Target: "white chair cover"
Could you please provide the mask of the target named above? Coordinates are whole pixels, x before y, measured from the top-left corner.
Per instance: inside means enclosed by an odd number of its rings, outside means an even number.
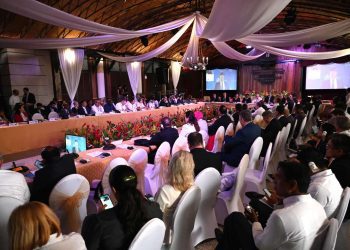
[[[315,111],[315,105],[313,105],[312,108],[307,117],[307,120],[305,125],[304,132],[305,135],[309,135],[311,132],[313,120],[313,116]]]
[[[212,151],[214,153],[221,152],[223,144],[225,132],[225,128],[222,126],[220,126],[216,132],[214,140],[214,145]]]
[[[255,116],[253,122],[255,124],[259,124],[263,119],[263,117],[262,116],[258,114],[258,115]]]
[[[196,186],[193,186],[187,190],[179,202],[173,218],[173,229],[172,242],[170,246],[170,250],[187,250],[194,249],[191,239],[191,233],[193,229],[195,220],[199,205],[201,197],[201,192],[200,188]]]
[[[129,165],[129,166],[133,168],[137,176],[138,182],[137,187],[139,191],[143,194],[144,194],[144,171],[147,165],[148,157],[148,156],[147,152],[143,149],[138,149],[132,153],[128,161]]]
[[[142,250],[149,249],[160,250],[162,246],[165,232],[165,225],[163,221],[157,218],[154,218],[146,223],[140,230],[135,237],[129,247],[129,250]]]
[[[331,218],[327,229],[327,233],[325,237],[323,245],[322,250],[333,250],[335,247],[337,239],[337,235],[339,226],[338,224],[339,224],[337,219]]]
[[[0,240],[2,249],[9,249],[8,228],[8,221],[11,214],[14,209],[23,204],[29,201],[30,195],[29,189],[23,175],[19,173],[13,171],[7,170],[0,170]]]
[[[228,136],[233,136],[234,134],[234,127],[232,121],[228,126],[225,132],[225,135]]]
[[[169,164],[170,152],[171,148],[169,143],[167,142],[163,142],[159,147],[156,153],[154,161],[154,164],[147,164],[147,166],[145,170],[145,194],[151,194],[153,197],[155,194],[161,186],[165,183],[165,179],[167,175],[168,166]]]
[[[349,204],[350,196],[350,188],[348,187],[346,187],[343,192],[343,195],[340,203],[338,209],[337,213],[335,217],[338,220],[339,224],[339,229],[343,221]]]
[[[298,121],[296,120],[295,120],[291,133],[289,135],[287,142],[287,147],[289,148],[290,143],[294,136],[295,131],[297,126]]]
[[[203,130],[201,130],[198,132],[202,135],[203,141],[203,143],[204,149],[208,143],[209,139],[209,135],[208,135],[207,131]]]
[[[350,219],[343,221],[343,223],[341,225],[339,230],[338,231],[335,248],[337,250],[350,249],[350,240],[349,242],[350,236]]]
[[[271,174],[269,173],[273,174],[277,172],[277,168],[279,160],[278,149],[279,151],[279,146],[281,139],[281,131],[279,131],[277,135],[274,143],[273,146],[272,152],[270,158],[270,164],[269,162],[270,167],[268,169],[268,173]]]
[[[253,143],[250,149],[249,154],[249,161],[248,168],[251,169],[257,169],[259,161],[259,157],[263,146],[263,138],[261,137],[257,137]]]
[[[242,157],[242,158],[238,167],[236,180],[234,186],[230,190],[222,192],[218,194],[215,208],[215,212],[217,220],[219,224],[223,225],[226,217],[231,213],[235,211],[243,212],[244,209],[242,201],[243,199],[244,187],[243,189],[245,175],[248,167],[249,159],[248,153]]]
[[[240,121],[239,121],[236,126],[235,133],[237,133],[241,128],[242,130],[242,126],[240,122]]]
[[[87,201],[90,189],[88,180],[84,177],[78,174],[72,174],[65,177],[58,182],[52,191],[49,198],[49,202],[50,206],[59,218],[61,222],[61,226],[63,234],[68,234],[72,232],[76,232],[80,233],[82,223],[87,214]]]
[[[215,238],[214,230],[217,228],[217,224],[214,207],[215,207],[216,197],[220,184],[220,173],[216,169],[212,168],[207,168],[200,172],[197,176],[195,180],[195,184],[200,188],[201,192],[201,198],[199,207],[195,221],[194,228],[191,235],[192,241],[192,245],[195,246],[206,239]]]
[[[48,118],[49,119],[58,119],[59,118],[59,114],[56,112],[53,111],[49,113]]]
[[[190,151],[188,145],[187,138],[185,137],[179,136],[176,140],[173,146],[172,151],[172,155],[173,155],[177,152],[181,150],[188,151],[188,152]]]
[[[44,116],[43,118],[42,114],[38,113],[34,113],[36,114],[33,114],[32,119],[33,121],[44,120]]]
[[[301,145],[303,143],[302,138],[302,134],[304,130],[307,119],[307,115],[306,115],[302,122],[299,130],[297,135],[295,139],[297,145]]]
[[[281,130],[283,131],[282,136],[280,147],[279,154],[279,160],[282,161],[287,160],[287,151],[286,153],[287,147],[288,135],[289,135],[291,127],[291,124],[289,123]],[[284,128],[284,132],[283,130]]]

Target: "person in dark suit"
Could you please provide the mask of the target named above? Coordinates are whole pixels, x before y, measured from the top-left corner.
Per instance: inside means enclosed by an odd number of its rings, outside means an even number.
[[[213,93],[211,98],[210,99],[211,102],[217,102],[218,100],[218,98],[216,94],[217,93]]]
[[[107,113],[114,112],[119,113],[121,112],[117,111],[113,103],[113,101],[110,97],[109,99],[108,97],[107,102],[104,106],[104,112]]]
[[[236,102],[241,102],[241,100],[239,94],[236,94],[233,100],[233,102],[238,103]]]
[[[235,136],[225,136],[224,142],[225,142],[224,146],[224,150],[221,154],[221,159],[226,162],[233,167],[238,167],[239,163],[241,159],[245,154],[249,153],[250,148],[254,141],[257,137],[261,136],[261,128],[253,123],[252,122],[252,113],[248,110],[244,110],[240,112],[240,121],[242,128],[237,132]]]
[[[83,115],[87,116],[90,115],[90,114],[87,107],[87,102],[88,101],[84,100],[80,102],[80,105],[78,109],[78,113],[79,115]]]
[[[212,167],[218,170],[219,173],[223,172],[222,171],[222,162],[220,156],[220,155],[206,151],[203,146],[203,138],[201,134],[197,132],[193,132],[188,135],[187,140],[188,138],[188,143],[191,154],[192,154],[195,165],[194,172],[195,176],[197,176],[200,172],[206,168]]]
[[[244,98],[242,99],[242,103],[246,103],[247,104],[252,102],[251,97],[250,98],[249,94],[246,94]]]
[[[221,105],[219,109],[220,115],[220,117],[216,120],[215,121],[212,125],[208,126],[208,134],[211,135],[215,135],[216,132],[220,126],[223,126],[225,129],[226,131],[227,126],[232,122],[231,118],[227,115],[227,110],[226,106],[222,105]]]
[[[148,162],[153,164],[154,162],[154,158],[156,153],[156,149],[164,142],[167,141],[170,145],[171,149],[172,148],[174,143],[179,136],[177,129],[171,127],[171,119],[168,117],[163,117],[161,120],[161,131],[152,136],[149,142],[150,153],[148,155]]]
[[[261,156],[265,156],[269,143],[274,143],[278,133],[281,129],[281,126],[279,122],[275,117],[274,119],[272,112],[270,111],[265,111],[262,115],[263,119],[267,125],[265,129],[263,130],[262,131],[263,145],[261,153]]]
[[[124,165],[120,165],[112,170],[109,177],[109,183],[117,199],[117,203],[113,208],[107,209],[97,214],[91,214],[85,218],[82,227],[81,233],[84,239],[87,249],[92,250],[105,249],[103,250],[128,249],[131,243],[136,235],[146,222],[154,218],[162,219],[163,216],[158,203],[147,200],[137,188],[137,177],[134,171],[131,167]]]
[[[264,103],[270,104],[268,103],[274,103],[274,100],[275,98],[272,94],[271,92],[269,95],[265,96],[264,101]]]
[[[35,176],[33,182],[31,186],[31,201],[37,201],[42,202],[49,205],[49,197],[52,190],[57,183],[63,178],[68,175],[77,173],[74,162],[74,157],[69,154],[60,157],[60,152],[58,148],[51,146],[47,146],[41,153],[42,158],[44,167],[35,172]]]
[[[59,115],[62,119],[69,119],[70,115],[70,112],[68,103],[64,102],[62,105],[62,109],[60,110]]]
[[[285,107],[282,105],[278,105],[276,108],[276,112],[275,116],[276,118],[279,122],[281,126],[281,129],[286,126],[289,122],[289,121],[285,115]]]
[[[333,134],[331,138],[328,142],[326,148],[326,157],[329,159],[335,158],[329,166],[329,167],[335,175],[342,187],[343,188],[350,187],[350,136],[343,134]]]
[[[229,102],[229,97],[228,97],[226,92],[223,92],[223,95],[221,101],[224,102]]]
[[[237,125],[239,121],[239,115],[242,110],[242,105],[241,103],[237,103],[235,106],[235,114],[234,112],[232,116],[234,120],[234,126],[238,126]]]
[[[302,122],[306,115],[305,115],[303,107],[301,104],[297,104],[296,106],[295,104],[295,112],[294,119],[295,117],[295,122],[297,122],[296,129],[295,129],[293,137],[296,138],[296,137],[299,132],[301,125]]]
[[[29,90],[26,86],[23,90],[24,94],[22,98],[22,102],[24,103],[27,113],[28,112],[31,114],[33,114],[34,110],[34,104],[36,103],[36,99],[34,94],[29,92]]]

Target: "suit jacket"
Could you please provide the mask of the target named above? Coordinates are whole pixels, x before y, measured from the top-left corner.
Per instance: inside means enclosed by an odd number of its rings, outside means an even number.
[[[226,162],[231,166],[236,168],[239,164],[241,159],[245,154],[249,153],[250,148],[252,144],[257,137],[261,136],[261,128],[251,122],[238,131],[235,136],[231,137],[229,136],[225,136],[224,152],[221,153],[222,161]]]
[[[329,167],[335,175],[342,187],[343,188],[350,187],[350,155],[346,155],[341,157],[340,157],[333,160]]]
[[[281,126],[279,122],[276,118],[273,118],[271,121],[263,131],[262,129],[263,146],[261,154],[263,156],[265,156],[268,146],[270,142],[274,143],[275,140],[278,133],[281,129]]]
[[[169,127],[162,129],[161,131],[152,136],[149,142],[149,145],[156,145],[158,148],[163,142],[167,141],[170,145],[172,150],[172,148],[174,143],[179,136],[177,129]],[[156,150],[152,150],[148,155],[148,162],[153,164],[154,163],[154,159],[156,152]]]
[[[251,103],[252,101],[250,97],[249,98],[245,98],[245,96],[242,100],[242,103]]]
[[[224,127],[226,131],[227,126],[232,122],[231,118],[226,114],[224,115],[223,115],[218,119],[210,126],[208,126],[208,134],[211,135],[215,135],[216,132],[220,126],[224,126]]]
[[[280,124],[281,128],[281,129],[286,126],[289,122],[286,116],[282,115],[278,120]]]
[[[86,111],[86,113],[84,109],[82,109],[84,108],[80,106],[78,109],[78,114],[81,115],[85,115],[85,116],[89,115],[89,112],[87,107],[85,107]]]
[[[28,93],[28,99],[27,101],[27,96],[25,93],[22,98],[22,102],[25,104],[29,103],[34,104],[36,103],[36,100],[34,94],[30,93]]]
[[[63,156],[57,161],[47,165],[43,168],[35,172],[35,176],[33,182],[31,186],[31,201],[37,201],[42,202],[48,205],[49,197],[50,194],[55,185],[63,178],[68,175],[77,173],[75,168],[74,159],[72,155],[68,154]]]
[[[216,169],[221,173],[222,171],[222,162],[220,156],[220,155],[213,153],[209,152],[202,148],[195,148],[191,150],[191,151],[195,165],[194,172],[195,176],[196,176],[203,170],[207,168],[212,167]]]
[[[117,204],[116,206],[110,209],[105,210],[100,213],[87,216],[84,221],[82,227],[82,231],[81,233],[85,241],[87,249],[92,250],[120,250],[129,248],[123,245],[125,238],[124,230],[122,225],[117,216],[118,206]],[[151,219],[156,218],[162,219],[162,213],[159,207],[159,204],[145,200],[146,220],[147,221]]]
[[[265,96],[264,101],[266,103],[274,103],[274,96]]]
[[[236,126],[238,124],[239,120],[239,112],[236,111],[232,116],[234,120],[234,125]]]

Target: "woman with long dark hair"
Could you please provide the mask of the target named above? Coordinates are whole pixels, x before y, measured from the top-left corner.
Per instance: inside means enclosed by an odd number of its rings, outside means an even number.
[[[15,105],[14,112],[14,116],[13,118],[14,122],[27,122],[29,119],[28,113],[26,112],[24,108],[24,104],[22,103],[18,103]]]
[[[185,118],[186,124],[183,125],[180,132],[179,136],[187,137],[188,135],[189,134],[193,132],[198,132],[200,131],[200,127],[199,126],[196,118],[193,111],[187,111],[185,114]]]
[[[82,228],[82,235],[86,242],[86,245],[89,250],[99,249],[110,250],[127,249],[138,232],[147,221],[153,218],[157,218],[162,219],[162,213],[157,203],[149,201],[142,195],[140,191],[136,189],[137,183],[137,177],[133,169],[125,165],[121,165],[114,168],[111,172],[109,178],[109,182],[117,200],[117,204],[113,208],[105,210],[101,213],[87,216],[84,221]]]

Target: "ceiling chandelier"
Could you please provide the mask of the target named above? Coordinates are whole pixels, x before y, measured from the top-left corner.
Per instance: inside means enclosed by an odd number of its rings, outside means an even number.
[[[208,57],[200,56],[196,57],[198,58],[188,57],[186,59],[187,63],[190,70],[206,70],[206,67],[208,63]]]

